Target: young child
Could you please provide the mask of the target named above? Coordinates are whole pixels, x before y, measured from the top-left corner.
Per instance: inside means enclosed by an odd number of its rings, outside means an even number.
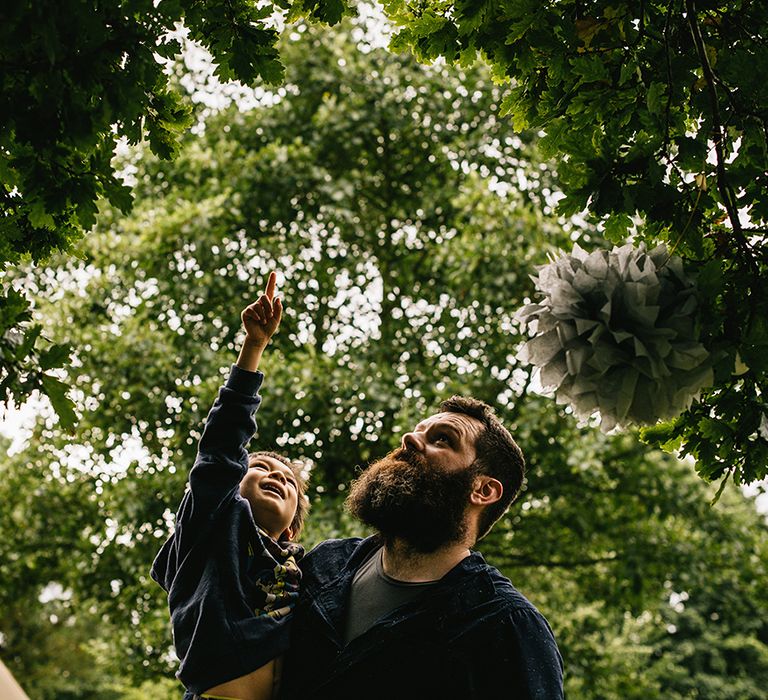
[[[257,429],[253,416],[261,401],[258,391],[264,375],[256,370],[263,352],[283,316],[280,298],[275,298],[276,274],[271,272],[264,294],[241,313],[246,337],[238,358],[208,415],[187,490],[178,509],[175,530],[156,557],[150,575],[167,591],[176,651],[181,663],[177,675],[187,689],[184,699],[223,698],[230,700],[266,700],[273,697],[277,660],[288,648],[289,614],[297,598],[300,575],[297,562],[304,550],[292,541],[298,536],[308,507],[300,465],[270,451],[247,454],[245,447]]]

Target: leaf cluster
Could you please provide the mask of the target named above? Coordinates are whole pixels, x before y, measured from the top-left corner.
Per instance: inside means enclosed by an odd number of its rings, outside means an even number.
[[[634,237],[655,243],[664,242],[702,274],[703,332],[719,368],[714,386],[690,412],[683,413],[676,424],[645,433],[656,444],[665,444],[674,435],[686,453],[696,456],[702,476],[714,479],[732,474],[739,483],[766,476],[766,437],[755,429],[753,417],[739,422],[726,397],[743,397],[762,414],[768,368],[764,344],[768,271],[765,240],[768,218],[768,92],[762,76],[768,66],[768,8],[765,3],[670,0],[635,3],[610,0],[539,2],[528,0],[489,2],[428,0],[414,4],[397,0],[385,3],[387,14],[402,27],[392,43],[393,49],[408,49],[424,62],[441,58],[464,65],[482,57],[506,92],[499,109],[516,132],[526,128],[540,129],[542,153],[558,157],[558,186],[566,196],[558,206],[563,215],[584,214],[614,244]],[[718,425],[699,439],[702,415]],[[735,368],[745,362],[747,377]]]
[[[0,24],[0,263],[4,268],[29,258],[36,263],[47,260],[56,251],[70,252],[95,223],[101,199],[126,213],[132,205],[131,191],[118,174],[112,157],[121,138],[134,145],[146,138],[152,152],[167,160],[178,155],[181,136],[192,122],[192,110],[172,83],[167,65],[183,51],[179,36],[182,24],[191,38],[212,52],[220,79],[280,84],[284,70],[277,46],[279,33],[273,26],[276,21],[295,21],[302,17],[333,24],[350,9],[343,0],[285,1],[256,4],[246,0],[163,0],[101,0],[91,4],[75,0],[33,2],[13,0],[4,4]],[[47,374],[32,352],[37,329],[23,325],[15,294],[4,282],[0,296],[0,325],[7,331],[1,356],[2,400],[23,403],[33,388],[48,394],[64,425],[72,425],[74,418],[65,386]]]
[[[4,312],[0,320],[0,400],[11,407],[14,401],[27,396],[37,390],[46,394],[58,415],[62,428],[73,429],[77,418],[72,400],[67,396],[68,385],[49,371],[65,367],[70,360],[71,348],[68,344],[47,342],[42,335],[43,327],[39,324],[30,324],[31,316],[27,299],[18,291],[11,288],[0,291],[0,304]]]

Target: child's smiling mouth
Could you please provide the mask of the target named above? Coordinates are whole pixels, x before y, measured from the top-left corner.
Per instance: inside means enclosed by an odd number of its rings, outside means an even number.
[[[285,500],[285,495],[282,488],[278,484],[274,482],[269,482],[260,484],[260,488],[264,491],[276,494],[283,500]]]

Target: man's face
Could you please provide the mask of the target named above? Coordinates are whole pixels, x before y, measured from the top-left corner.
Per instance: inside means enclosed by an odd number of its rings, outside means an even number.
[[[482,423],[476,419],[464,414],[445,412],[431,416],[417,424],[413,431],[405,434],[401,442],[401,448],[412,450],[422,455],[430,463],[450,471],[465,469],[471,465],[476,459],[475,443],[483,428]]]
[[[281,462],[269,456],[255,455],[249,461],[249,470],[240,482],[240,495],[249,502],[256,523],[276,539],[288,530],[297,510],[299,494],[297,481],[291,469]]]
[[[347,503],[352,514],[378,530],[387,539],[402,539],[418,552],[431,552],[445,545],[461,541],[466,533],[465,514],[477,472],[472,468],[476,458],[475,442],[483,428],[478,420],[459,413],[439,413],[424,420],[403,437],[401,447],[370,466],[352,485]]]

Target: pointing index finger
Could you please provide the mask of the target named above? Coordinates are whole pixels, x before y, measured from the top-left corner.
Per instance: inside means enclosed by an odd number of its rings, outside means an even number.
[[[272,271],[269,276],[265,290],[265,294],[270,301],[272,301],[275,292],[276,284],[276,272]]]

